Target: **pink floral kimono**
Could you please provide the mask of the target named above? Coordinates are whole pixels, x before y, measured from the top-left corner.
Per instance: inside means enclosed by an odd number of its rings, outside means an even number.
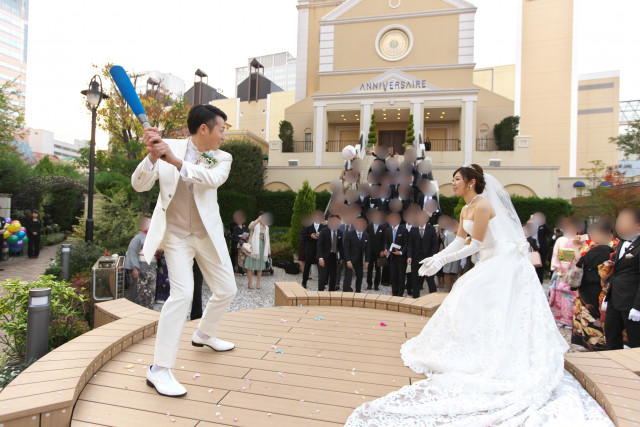
[[[560,324],[568,326],[573,326],[573,314],[574,302],[577,292],[571,289],[564,281],[562,277],[572,262],[562,261],[559,258],[559,248],[566,248],[573,249],[573,240],[563,236],[559,238],[554,246],[550,269],[554,272],[551,281],[549,289],[549,302],[555,321]]]

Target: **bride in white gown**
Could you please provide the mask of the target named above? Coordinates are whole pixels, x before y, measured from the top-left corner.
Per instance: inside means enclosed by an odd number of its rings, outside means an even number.
[[[406,366],[418,373],[426,374],[427,378],[357,408],[347,421],[346,426],[494,426],[610,426],[614,425],[599,405],[564,368],[563,355],[568,348],[553,319],[546,297],[528,257],[528,245],[509,195],[494,177],[484,174],[480,166],[458,168],[452,180],[455,195],[464,197],[467,204],[463,209],[457,239],[439,254],[422,261],[420,275],[433,275],[445,264],[472,255],[476,266],[458,280],[450,293],[419,335],[407,341],[401,348],[401,355]],[[472,241],[466,244],[468,234]]]

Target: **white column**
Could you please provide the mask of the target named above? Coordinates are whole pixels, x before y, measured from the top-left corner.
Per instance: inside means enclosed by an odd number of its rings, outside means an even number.
[[[415,137],[414,146],[419,149],[418,143],[419,145],[423,132],[424,124],[424,120],[422,119],[423,115],[423,108],[422,110],[423,100],[410,100],[413,105],[413,112],[412,112],[414,120],[414,133]]]
[[[314,134],[315,154],[315,166],[322,166],[322,157],[325,144],[324,142],[325,114],[325,103],[320,103],[315,105],[315,130]]]
[[[462,99],[464,106],[463,110],[464,116],[464,131],[462,144],[464,153],[464,161],[465,165],[473,163],[473,154],[475,138],[475,103],[477,99],[476,97],[466,97]]]
[[[360,133],[363,137],[363,144],[366,146],[368,143],[368,138],[369,128],[371,124],[371,107],[374,101],[361,101],[362,109],[362,116],[360,121],[361,125]]]
[[[265,133],[265,138],[264,138],[267,142],[267,144],[270,140],[270,134],[269,136],[270,130],[270,110],[271,98],[271,94],[267,94],[266,118]]]
[[[240,128],[240,99],[238,96],[237,100],[236,111],[236,122],[235,127],[236,125],[236,130],[239,130]]]

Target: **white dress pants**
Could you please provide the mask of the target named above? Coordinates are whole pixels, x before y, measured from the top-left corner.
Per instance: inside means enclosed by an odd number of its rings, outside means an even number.
[[[168,231],[164,240],[164,249],[170,283],[170,295],[164,304],[160,316],[156,338],[154,363],[159,366],[173,369],[176,359],[182,330],[192,304],[194,283],[193,276],[193,259],[196,259],[204,278],[212,293],[199,324],[198,329],[206,335],[215,336],[217,328],[226,310],[235,296],[237,291],[234,274],[228,253],[218,254],[209,236],[202,238],[190,235],[185,238],[180,238]],[[224,265],[221,260],[227,261]]]

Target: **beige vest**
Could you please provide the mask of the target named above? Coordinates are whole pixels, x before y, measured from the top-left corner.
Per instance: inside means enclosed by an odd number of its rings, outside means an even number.
[[[194,196],[184,179],[180,177],[174,194],[166,212],[167,224],[167,230],[173,233],[180,238],[184,238],[192,234],[200,238],[206,237],[207,233],[197,208]]]

